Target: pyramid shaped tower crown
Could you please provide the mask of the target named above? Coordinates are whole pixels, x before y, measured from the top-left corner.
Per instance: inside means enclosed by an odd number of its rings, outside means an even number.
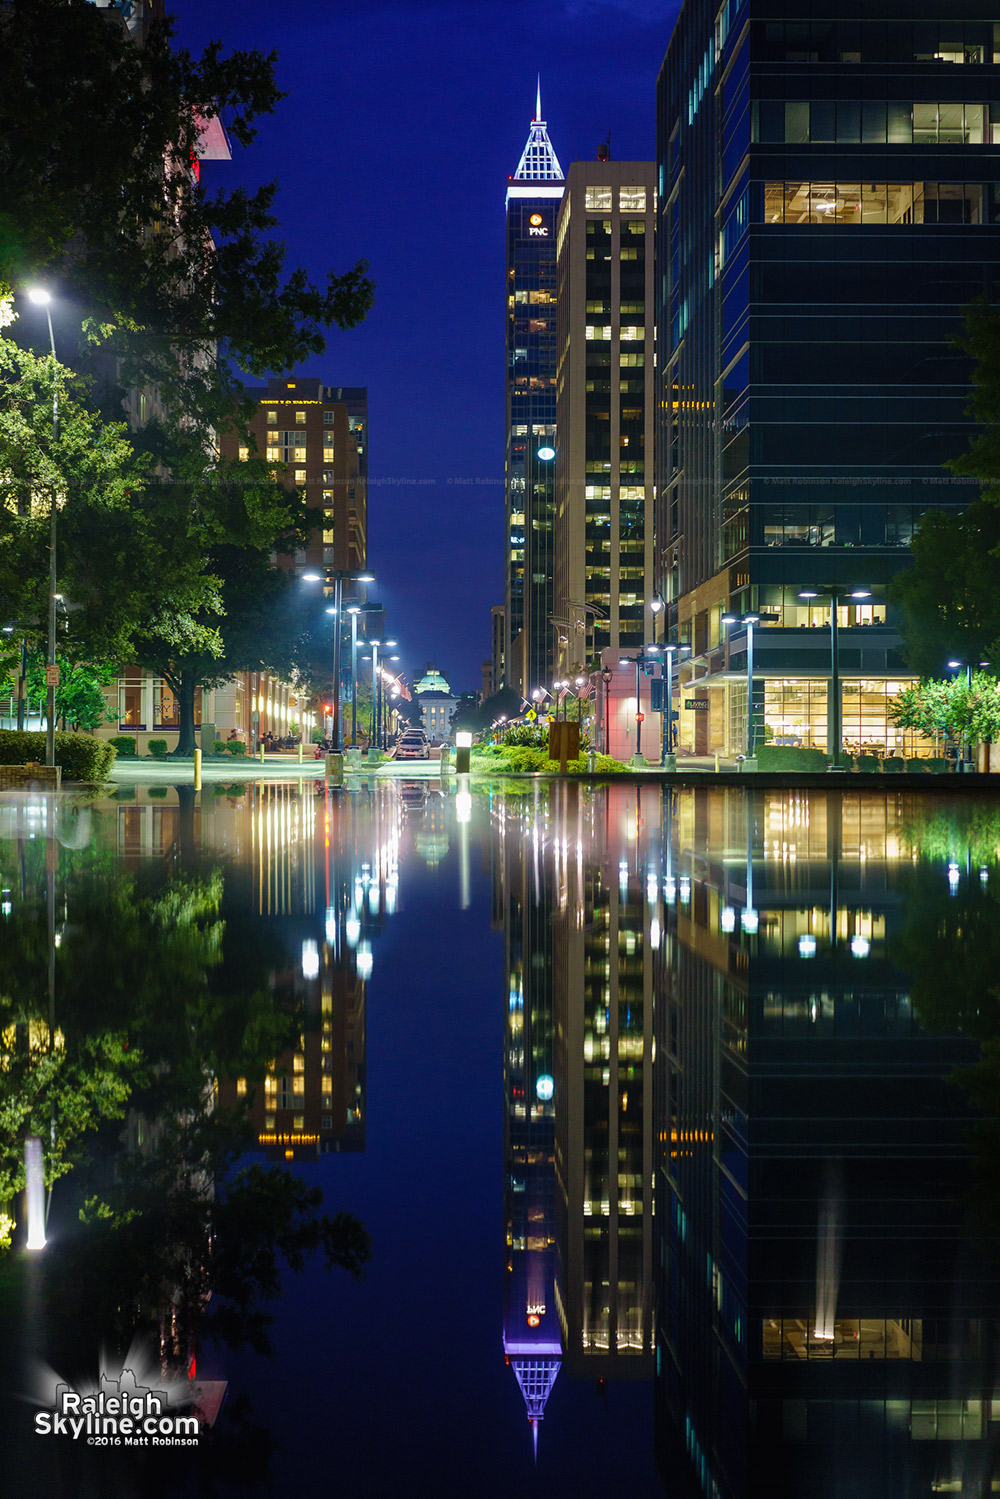
[[[534,181],[563,182],[565,177],[547,132],[546,123],[541,117],[540,78],[536,94],[536,112],[531,124],[527,141],[513,179],[515,181]]]

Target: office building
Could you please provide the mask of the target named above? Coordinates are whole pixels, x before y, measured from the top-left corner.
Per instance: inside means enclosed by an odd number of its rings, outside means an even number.
[[[539,88],[528,139],[515,173],[508,181],[506,199],[506,377],[505,523],[506,553],[503,683],[525,692],[547,681],[551,675],[554,562],[553,508],[555,443],[556,259],[556,218],[565,180],[542,117]]]
[[[367,388],[325,387],[317,377],[270,378],[266,389],[247,389],[246,396],[257,404],[248,428],[257,454],[276,466],[281,482],[305,492],[309,509],[315,519],[307,545],[295,553],[294,566],[326,573],[328,591],[332,591],[331,572],[365,568],[367,560]],[[251,448],[231,432],[221,438],[221,451],[228,458],[248,458]]]
[[[655,166],[649,162],[613,162],[605,157],[571,164],[557,224],[557,298],[556,422],[559,435],[555,491],[555,595],[558,632],[556,674],[563,677],[592,662],[596,652],[640,647],[652,638],[653,548],[654,305]]]
[[[964,308],[993,287],[1000,250],[1000,164],[994,134],[1000,110],[1000,40],[993,6],[971,0],[954,20],[950,6],[869,0],[841,18],[805,6],[765,7],[756,0],[685,0],[658,80],[658,294],[657,575],[672,635],[693,647],[680,694],[679,738],[682,748],[737,750],[769,738],[833,749],[840,715],[845,746],[905,747],[887,719],[887,703],[908,679],[887,593],[923,511],[965,505],[978,491],[945,469],[969,444],[969,362],[955,346]],[[759,614],[751,696],[746,687],[747,632],[740,620]],[[839,622],[840,703],[832,700],[832,611]]]

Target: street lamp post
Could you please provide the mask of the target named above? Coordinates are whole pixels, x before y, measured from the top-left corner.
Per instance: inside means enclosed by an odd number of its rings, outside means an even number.
[[[370,583],[374,581],[373,575],[366,572],[327,569],[326,576],[334,582],[334,605],[326,611],[335,618],[334,643],[331,743],[331,751],[338,753],[342,751],[341,674],[341,645],[343,606],[343,582]],[[302,574],[304,581],[322,581],[322,575],[316,572]],[[356,638],[356,625],[352,630],[352,640]]]
[[[53,487],[50,506],[49,581],[47,663],[47,698],[46,765],[52,768],[55,764],[55,696],[56,632],[57,552],[57,504],[55,488]],[[35,304],[44,307],[50,341],[53,381],[52,406],[53,447],[58,444],[59,426],[57,360],[50,309],[51,294],[43,288],[31,288],[28,292],[29,299]],[[53,452],[53,463],[57,458]]]
[[[350,605],[347,610],[351,620],[351,737],[352,747],[356,747],[357,733],[357,623],[360,606],[356,605]]]
[[[636,732],[636,740],[635,755],[636,759],[641,758],[641,733],[643,718],[641,703],[641,677],[643,668],[651,661],[655,661],[660,649],[657,645],[642,645],[635,656],[620,658],[619,665],[635,664],[636,710],[635,716]]]
[[[812,600],[822,596],[830,599],[831,684],[828,717],[827,750],[835,766],[842,755],[842,710],[839,668],[839,606],[841,595],[838,590],[807,589],[799,591],[799,597],[806,600]],[[858,589],[849,592],[846,596],[849,600],[859,601],[871,597],[870,590]]]

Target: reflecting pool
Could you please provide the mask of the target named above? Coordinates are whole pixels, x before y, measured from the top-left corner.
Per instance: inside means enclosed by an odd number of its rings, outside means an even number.
[[[1000,801],[938,793],[747,792],[742,789],[374,779],[331,791],[314,781],[128,787],[109,797],[0,794],[0,1328],[5,1354],[2,1493],[229,1495],[334,1489],[359,1496],[517,1493],[889,1499],[998,1490],[1000,1259]]]

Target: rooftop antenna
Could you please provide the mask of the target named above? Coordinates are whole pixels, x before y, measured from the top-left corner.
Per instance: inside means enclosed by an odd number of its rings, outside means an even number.
[[[540,72],[537,76],[536,105],[536,109],[534,118],[537,122],[542,119],[540,96]]]

